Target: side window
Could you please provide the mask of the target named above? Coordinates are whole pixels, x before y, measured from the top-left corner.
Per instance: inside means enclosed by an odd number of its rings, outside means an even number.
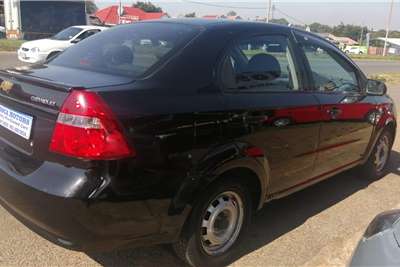
[[[360,90],[356,74],[354,68],[343,58],[331,49],[321,45],[305,37],[304,41],[301,45],[309,64],[311,70],[315,88],[320,91],[327,92],[357,92]]]
[[[274,91],[283,91],[300,90],[299,82],[292,55],[287,37],[276,35],[270,35],[266,36],[260,36],[248,39],[239,40],[229,49],[224,59],[221,69],[221,80],[225,90]]]
[[[76,38],[78,39],[83,40],[101,31],[99,30],[89,30],[87,31],[86,31],[81,34]]]

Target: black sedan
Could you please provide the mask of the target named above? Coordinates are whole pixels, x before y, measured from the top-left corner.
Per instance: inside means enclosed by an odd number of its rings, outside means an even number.
[[[366,179],[384,175],[396,131],[395,107],[383,83],[368,79],[352,61],[331,43],[313,34],[288,27],[261,23],[196,20],[153,21],[119,26],[88,38],[42,65],[0,71],[0,203],[11,213],[34,231],[60,246],[83,251],[102,250],[171,242],[180,257],[193,266],[214,266],[228,264],[235,258],[253,214],[267,202],[287,195],[353,167],[359,167]]]

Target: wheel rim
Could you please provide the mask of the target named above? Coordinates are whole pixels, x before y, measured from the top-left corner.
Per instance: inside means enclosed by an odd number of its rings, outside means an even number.
[[[210,255],[218,255],[224,253],[234,244],[238,237],[243,224],[244,213],[243,208],[243,202],[240,196],[237,193],[230,191],[219,194],[213,201],[211,201],[202,218],[201,232],[201,240],[202,246],[205,252]]]
[[[385,135],[383,135],[379,140],[377,145],[376,148],[374,164],[375,164],[376,168],[377,171],[380,172],[385,168],[389,155],[390,151],[390,145],[389,138]]]

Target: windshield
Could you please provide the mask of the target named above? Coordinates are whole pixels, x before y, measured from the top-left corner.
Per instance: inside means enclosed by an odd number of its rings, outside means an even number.
[[[77,27],[70,27],[66,29],[65,29],[62,31],[53,36],[51,39],[56,40],[70,40],[80,32],[82,31],[82,29]]]
[[[95,35],[70,48],[47,64],[53,65],[76,68],[92,71],[137,78],[144,74],[154,66],[164,61],[195,37],[199,31],[200,28],[181,24],[167,23],[141,23],[119,26]]]

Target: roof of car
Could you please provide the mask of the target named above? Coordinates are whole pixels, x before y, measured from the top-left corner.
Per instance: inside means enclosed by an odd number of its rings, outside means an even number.
[[[175,23],[191,25],[196,26],[201,26],[206,28],[210,28],[223,25],[227,26],[236,27],[241,27],[246,25],[249,26],[261,26],[265,27],[278,28],[287,29],[290,27],[286,26],[277,24],[261,22],[257,22],[240,20],[217,19],[209,19],[193,18],[195,19],[189,18],[181,18],[179,19],[165,19],[155,20],[141,21],[141,23],[150,23],[154,22],[165,23]]]
[[[93,25],[76,25],[72,27],[75,27],[83,29],[97,29],[104,30],[109,28],[107,27],[97,26]]]

